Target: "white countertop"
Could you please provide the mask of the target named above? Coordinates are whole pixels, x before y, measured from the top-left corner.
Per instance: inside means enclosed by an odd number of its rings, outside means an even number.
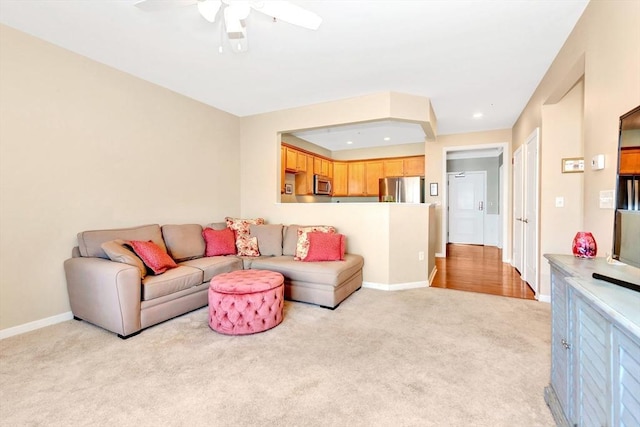
[[[636,291],[601,280],[592,278],[593,272],[621,279],[634,284],[640,284],[640,269],[626,265],[613,265],[606,262],[605,258],[583,259],[568,255],[562,255],[544,254],[545,258],[554,266],[560,269],[570,276],[568,281],[590,300],[632,333],[640,337],[640,292]]]

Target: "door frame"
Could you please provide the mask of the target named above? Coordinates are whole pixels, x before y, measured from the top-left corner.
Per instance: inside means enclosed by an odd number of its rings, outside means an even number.
[[[524,217],[525,187],[524,184],[525,178],[524,173],[526,165],[525,164],[526,147],[523,144],[514,151],[512,159],[512,194],[513,198],[512,215],[515,216],[516,192],[519,192],[521,197],[520,204],[521,215]],[[516,267],[516,262],[517,260],[515,255],[516,245],[516,229],[517,225],[515,217],[512,222],[512,245],[511,264],[520,274],[524,280],[524,256],[525,250],[524,225],[520,223],[520,237],[519,241],[520,261],[520,265]],[[520,187],[516,189],[515,164],[515,157],[519,154],[520,156]]]
[[[523,145],[525,153],[524,162],[525,163],[524,174],[525,179],[524,184],[525,189],[524,194],[525,199],[524,204],[524,210],[523,214],[526,218],[529,207],[527,201],[530,195],[529,193],[531,189],[528,177],[530,162],[530,157],[528,153],[529,144],[531,144],[536,148],[535,164],[533,168],[535,172],[535,188],[532,195],[535,204],[534,209],[536,217],[534,222],[528,223],[524,230],[524,243],[525,247],[522,277],[529,285],[533,291],[537,301],[539,290],[540,262],[540,161],[540,128],[536,127],[532,133],[527,137]],[[528,246],[530,229],[527,227],[534,227],[533,240],[533,255],[525,248]],[[533,277],[529,277],[527,269],[530,260],[529,256],[533,256],[533,264],[534,268]]]
[[[446,248],[448,225],[448,216],[446,210],[448,206],[448,190],[446,185],[447,179],[447,156],[448,152],[481,150],[492,148],[502,148],[504,172],[506,178],[501,181],[500,192],[503,196],[503,206],[501,206],[502,218],[502,238],[503,242],[502,253],[502,262],[510,263],[511,251],[511,235],[509,228],[511,223],[512,209],[510,200],[511,176],[511,145],[508,141],[500,143],[495,143],[472,145],[449,146],[442,149],[442,182],[444,186],[441,210],[441,243],[440,252],[435,254],[438,257],[446,257]]]

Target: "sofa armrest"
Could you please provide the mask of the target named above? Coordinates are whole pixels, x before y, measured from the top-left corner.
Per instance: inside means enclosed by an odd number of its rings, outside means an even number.
[[[99,258],[87,257],[66,259],[64,266],[71,309],[75,317],[82,319],[125,337],[141,330],[141,281],[139,269],[129,265]]]

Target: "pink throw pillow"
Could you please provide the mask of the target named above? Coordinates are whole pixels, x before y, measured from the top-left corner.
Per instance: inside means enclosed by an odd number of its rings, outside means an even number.
[[[215,230],[211,228],[205,228],[202,233],[206,246],[205,253],[205,257],[219,256],[224,255],[232,255],[236,253],[236,247],[234,231],[230,228],[226,228],[222,230]]]
[[[299,227],[297,231],[298,239],[297,238],[296,250],[294,260],[302,260],[306,258],[309,245],[309,242],[307,237],[308,233],[315,232],[332,233],[330,234],[336,233],[336,229],[332,226],[310,226],[308,227]]]
[[[175,262],[165,251],[152,241],[144,242],[146,241],[136,241],[134,240],[127,243],[132,247],[134,251],[142,260],[146,266],[154,272],[154,274],[159,274],[163,273],[169,269],[178,267]]]
[[[333,261],[344,260],[345,248],[345,236],[340,234],[317,232],[311,232],[307,234],[309,243],[307,255],[301,260],[307,262],[312,261]]]

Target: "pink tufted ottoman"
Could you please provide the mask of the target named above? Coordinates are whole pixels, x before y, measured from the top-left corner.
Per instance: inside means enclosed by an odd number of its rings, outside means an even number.
[[[283,318],[284,286],[284,278],[280,273],[263,270],[239,270],[228,273],[224,273],[211,278],[208,294],[209,314],[209,326],[214,330],[221,333],[231,335],[241,335],[261,332],[274,327],[281,323]]]

